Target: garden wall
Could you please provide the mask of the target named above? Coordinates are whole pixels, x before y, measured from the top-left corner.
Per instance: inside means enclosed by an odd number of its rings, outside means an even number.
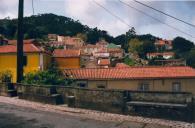
[[[45,86],[31,85],[27,85],[17,84],[17,89],[19,98],[22,99],[33,101],[40,102],[48,104],[62,104],[64,103],[61,95],[56,92],[56,87],[54,86]]]
[[[152,117],[156,117],[169,119],[178,120],[191,121],[194,113],[193,109],[195,109],[195,103],[192,97],[193,97],[191,93],[186,93],[154,92],[148,92],[132,91],[116,90],[94,89],[75,88],[71,87],[55,86],[42,86],[22,85],[18,85],[18,92],[19,98],[46,103],[55,104],[59,104],[56,102],[62,103],[69,104],[72,99],[71,107],[85,108],[90,109],[98,110],[108,112],[123,114],[135,115]],[[173,115],[174,116],[170,116],[170,114]]]
[[[69,102],[68,101],[68,96],[74,96],[75,98],[75,107],[86,108],[98,110],[109,112],[118,113],[123,113],[123,109],[125,105],[124,100],[124,91],[114,90],[108,90],[92,89],[94,90],[88,89],[77,88],[65,87],[57,87],[57,92],[62,95],[65,103]]]
[[[178,120],[187,121],[189,122],[193,120],[193,113],[192,115],[193,109],[193,96],[191,93],[179,92],[141,92],[131,91],[127,91],[126,94],[128,100],[127,103],[127,113],[131,115],[145,116],[152,117],[158,117],[162,118]]]
[[[6,96],[10,97],[17,96],[17,92],[13,84],[11,83],[0,83],[0,96]]]

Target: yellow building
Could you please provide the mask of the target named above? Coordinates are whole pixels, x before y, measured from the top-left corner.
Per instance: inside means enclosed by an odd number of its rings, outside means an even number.
[[[56,49],[55,51],[54,49],[53,56],[54,60],[57,64],[60,70],[61,69],[64,70],[62,69],[73,68],[80,68],[80,50],[70,50],[60,49]]]
[[[124,90],[143,91],[153,91],[174,92],[191,92],[195,97],[195,69],[194,69],[190,67],[180,66],[182,67],[130,67],[118,68],[96,69],[68,69],[64,70],[64,74],[68,75],[69,77],[74,78],[77,82],[76,81],[76,86],[89,88],[93,88],[118,89]]]
[[[30,72],[39,71],[37,70],[42,70],[46,69],[48,65],[51,61],[51,55],[43,50],[41,47],[37,46],[31,42],[25,42],[24,40],[24,47],[23,45],[24,53],[24,74]],[[17,49],[16,45],[12,44],[14,45],[8,45],[0,46],[0,72],[3,72],[8,70],[11,71],[12,75],[13,75],[12,82],[16,82],[17,76],[16,70],[17,70]]]

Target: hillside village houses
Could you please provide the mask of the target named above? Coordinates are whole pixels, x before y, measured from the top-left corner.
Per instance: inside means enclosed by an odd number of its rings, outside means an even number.
[[[158,51],[168,50],[172,50],[173,49],[172,42],[171,40],[166,40],[158,39],[160,40],[156,40],[155,43],[154,43],[157,50]]]
[[[65,50],[80,50],[79,59],[80,57],[80,67],[85,68],[98,68],[103,67],[110,67],[113,60],[114,61],[115,61],[123,59],[124,55],[124,51],[121,47],[111,43],[110,44],[104,40],[101,40],[95,44],[85,44],[83,40],[82,42],[82,39],[75,37],[69,37],[59,36],[54,34],[50,34],[49,33],[48,38],[51,38],[49,44],[51,46],[63,48]],[[105,66],[105,65],[103,66],[101,65],[102,59],[107,59],[107,65]],[[66,66],[66,68],[72,68],[71,66],[69,67]],[[72,61],[70,61],[70,63],[75,63]]]
[[[39,43],[34,40],[24,40],[24,55],[25,59],[24,66],[24,74],[30,72],[39,71],[47,69],[48,65],[53,61],[57,63],[59,69],[64,73],[64,77],[70,77],[75,80],[74,86],[88,88],[92,88],[99,89],[97,88],[112,89],[119,89],[141,91],[151,91],[186,92],[191,92],[195,95],[195,88],[193,87],[195,82],[195,69],[185,66],[174,66],[156,67],[158,66],[152,67],[143,66],[141,67],[131,67],[119,61],[124,58],[124,51],[121,47],[114,44],[109,43],[103,40],[93,45],[91,44],[86,44],[82,41],[75,40],[70,37],[66,37],[71,43],[73,47],[65,47],[56,49],[51,53],[44,49]],[[8,40],[8,42],[6,45],[0,46],[0,72],[7,70],[11,71],[13,75],[13,79],[12,82],[16,82],[16,40]],[[58,38],[54,38],[52,35],[53,40],[48,43],[51,45],[56,44]],[[60,40],[63,45],[69,43]],[[112,64],[114,59],[116,62],[114,66]],[[163,56],[168,59],[169,60],[167,56]],[[67,39],[64,36],[63,39]]]
[[[169,59],[174,58],[175,54],[176,53],[169,51],[172,50],[173,46],[172,45],[172,41],[168,40],[164,40],[160,39],[161,40],[156,40],[154,44],[157,52],[150,53],[146,53],[148,54],[146,55],[148,59],[151,59],[161,57],[165,59]]]
[[[147,55],[146,55],[148,59],[152,59],[157,57],[161,57],[165,59],[170,59],[174,57],[175,55],[175,53],[173,52],[161,52],[163,53],[159,52],[154,52],[156,53],[147,53]]]
[[[150,60],[154,59],[154,62],[160,64],[158,65],[167,66],[182,66],[180,65],[185,66],[186,64],[186,60],[182,59],[176,59],[175,57],[175,53],[171,50],[173,50],[173,45],[171,40],[166,40],[158,39],[160,40],[156,40],[154,44],[156,49],[156,52],[151,53],[147,53],[146,56],[148,60]]]

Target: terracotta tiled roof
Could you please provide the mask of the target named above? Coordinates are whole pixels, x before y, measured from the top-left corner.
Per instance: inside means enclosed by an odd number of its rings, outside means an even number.
[[[155,42],[155,45],[159,45],[162,46],[166,44],[171,45],[172,45],[172,41],[170,40],[159,40]]]
[[[66,76],[68,75],[74,78],[75,79],[87,79],[91,80],[102,79],[151,79],[170,78],[195,78],[195,69],[194,69],[190,67],[181,66],[179,67],[139,67],[121,68],[107,68],[101,69],[103,68],[97,69],[65,69],[64,71],[64,75]]]
[[[38,47],[31,43],[28,43],[23,45],[24,52],[45,52],[42,48]],[[17,51],[17,46],[15,45],[3,45],[5,46],[0,46],[0,53],[16,53]]]
[[[98,65],[102,65],[102,66],[106,65],[110,65],[110,59],[101,59],[98,61]]]
[[[83,46],[83,48],[99,48],[99,46],[90,44],[86,44],[88,45]]]
[[[79,57],[80,55],[80,50],[70,50],[60,49],[56,49],[55,51],[54,49],[53,56],[54,57]]]
[[[117,63],[115,68],[126,68],[131,67],[129,65],[122,63]]]
[[[26,44],[31,44],[36,40],[32,39],[27,39],[29,40],[23,40],[23,43]],[[8,40],[8,44],[13,45],[17,45],[17,40]]]
[[[120,53],[124,51],[120,48],[110,48],[109,47],[108,52],[113,53]]]

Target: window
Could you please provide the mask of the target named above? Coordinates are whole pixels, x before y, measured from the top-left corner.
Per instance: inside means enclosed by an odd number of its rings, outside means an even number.
[[[78,83],[77,86],[79,87],[84,88],[88,85],[85,83]]]
[[[149,91],[149,83],[141,83],[140,85],[139,83],[138,90],[141,91]]]
[[[23,66],[27,66],[27,56],[25,54],[23,57]]]
[[[101,84],[97,84],[97,88],[102,88],[102,89],[106,88],[105,85]]]
[[[181,90],[181,83],[179,82],[174,82],[172,85],[172,91],[175,92],[180,92]]]
[[[107,86],[107,82],[105,81],[96,81],[96,88],[105,89]]]

